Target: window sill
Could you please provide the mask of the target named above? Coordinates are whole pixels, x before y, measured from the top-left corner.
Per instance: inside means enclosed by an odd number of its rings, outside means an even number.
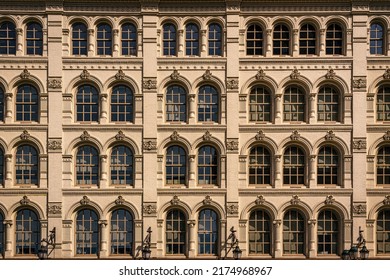
[[[266,185],[268,184],[262,185],[257,185],[251,184],[253,185],[249,184],[249,187],[256,188],[273,188],[273,186],[271,185]]]
[[[165,185],[166,188],[177,189],[183,188],[187,188],[187,186],[185,185]]]

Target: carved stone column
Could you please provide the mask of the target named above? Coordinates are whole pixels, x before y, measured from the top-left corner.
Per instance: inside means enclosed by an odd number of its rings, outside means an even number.
[[[13,111],[12,100],[13,94],[11,93],[7,93],[5,94],[6,100],[6,108],[5,123],[12,123],[13,121]]]
[[[4,221],[5,229],[5,248],[4,257],[7,258],[12,256],[12,226],[13,224],[12,220],[6,220]]]
[[[95,52],[94,47],[94,42],[95,38],[94,33],[95,32],[94,29],[88,29],[88,54],[89,56],[93,56]]]
[[[196,114],[196,95],[194,94],[189,94],[188,98],[189,106],[189,123],[191,124],[195,124],[196,122],[196,118],[195,120]]]
[[[99,222],[101,234],[100,247],[100,258],[103,258],[108,257],[108,229],[107,224],[108,224],[107,220],[100,220]]]
[[[178,46],[178,57],[183,57],[185,55],[184,40],[184,30],[182,29],[180,30],[178,30],[179,45]]]
[[[22,28],[18,28],[16,29],[17,35],[17,55],[19,56],[23,55],[23,41],[24,43],[23,36],[23,30]]]
[[[11,187],[12,185],[12,173],[13,169],[12,164],[12,154],[6,154],[5,157],[5,187]]]
[[[101,155],[100,157],[100,161],[101,167],[100,165],[101,174],[100,185],[99,183],[100,188],[104,188],[107,187],[108,183],[107,168],[107,155]]]
[[[309,229],[309,258],[315,258],[317,253],[316,246],[316,228],[315,230],[316,220],[314,219],[312,219],[308,221]]]
[[[103,124],[104,124],[108,122],[108,99],[107,101],[108,96],[107,93],[103,93],[100,95],[101,105],[100,123]]]
[[[316,155],[310,155],[309,160],[310,158],[310,166],[309,175],[310,173],[309,180],[309,187],[311,188],[316,187]]]
[[[293,32],[293,43],[292,56],[297,57],[299,54],[299,31],[298,29],[294,29]]]
[[[276,108],[275,117],[275,124],[281,124],[282,122],[282,94],[276,94],[275,97]]]
[[[282,185],[282,178],[281,174],[282,166],[282,160],[281,162],[282,156],[280,155],[275,155],[275,159],[274,157],[275,163],[275,188],[281,187]]]
[[[309,115],[309,123],[311,124],[316,123],[316,93],[310,93],[309,98],[310,102]]]
[[[195,160],[196,156],[194,155],[189,155],[189,187],[195,187],[196,185],[196,175],[195,177],[196,171],[196,164]]]
[[[119,55],[120,48],[119,47],[120,40],[119,37],[119,29],[113,29],[113,57],[118,57]]]
[[[268,57],[272,56],[272,43],[271,45],[272,39],[272,29],[268,29],[267,28],[266,33],[267,38],[266,43],[267,41],[265,56]]]
[[[325,34],[326,30],[324,29],[320,29],[320,51],[319,55],[321,56],[325,55]]]
[[[282,220],[273,220],[274,230],[274,235],[275,239],[274,246],[274,258],[280,258],[282,255],[282,226],[281,228]]]
[[[194,220],[189,220],[187,221],[188,227],[188,242],[189,246],[188,251],[188,258],[194,258],[195,256],[196,233],[195,230],[196,221]]]
[[[206,46],[207,40],[207,30],[201,30],[201,55],[202,57],[207,56],[207,50]]]

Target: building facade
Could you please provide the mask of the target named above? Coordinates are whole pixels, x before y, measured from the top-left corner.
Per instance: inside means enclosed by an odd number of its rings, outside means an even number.
[[[390,257],[390,30],[390,3],[384,0],[370,1],[286,1],[231,1],[169,1],[147,0],[83,1],[61,0],[55,1],[7,0],[0,3],[0,250],[2,258],[36,258],[39,242],[55,227],[57,243],[49,258],[139,258],[147,228],[151,228],[152,258],[216,258],[231,257],[229,231],[234,226],[244,258],[339,258],[343,250],[356,243],[361,228],[372,258]]]

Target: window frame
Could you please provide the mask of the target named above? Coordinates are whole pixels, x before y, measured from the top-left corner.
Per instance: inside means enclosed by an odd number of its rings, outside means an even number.
[[[220,171],[221,173],[220,160],[221,156],[217,148],[216,149],[213,145],[207,144],[203,144],[205,145],[202,145],[198,148],[196,160],[197,160],[196,166],[197,172],[197,179],[196,181],[198,186],[203,187],[205,186],[216,187],[220,186]],[[207,172],[202,173],[204,175],[202,175],[204,179],[200,180],[201,173],[199,172],[200,168],[202,168],[205,172],[208,168],[212,171],[215,167],[216,171],[216,174],[212,173],[205,173]],[[204,154],[201,158],[200,152],[201,152],[203,148],[211,148],[210,154]],[[216,164],[209,163],[211,164],[206,164],[208,158],[211,158],[211,163],[215,157]],[[203,160],[204,164],[199,163],[202,157],[206,157]],[[206,181],[206,180],[212,183],[200,183],[200,181]],[[211,154],[214,149],[215,155]],[[215,179],[215,183],[213,183],[214,181]]]
[[[377,255],[383,256],[388,255],[390,254],[390,241],[386,242],[386,240],[385,235],[389,236],[390,232],[390,228],[386,228],[386,221],[388,225],[389,221],[390,223],[390,219],[386,219],[386,212],[390,212],[389,208],[384,207],[380,209],[379,209],[376,216],[375,229],[375,238],[376,248],[375,248]],[[381,232],[382,234],[382,241],[384,249],[380,252],[379,248],[380,242],[378,238],[378,237]],[[383,223],[383,230],[379,231],[380,213],[383,217],[381,222]],[[389,250],[386,250],[386,247],[389,247]]]
[[[165,22],[162,26],[162,55],[166,57],[174,57],[178,55],[178,29],[176,25],[174,23],[170,22]],[[164,30],[168,27],[169,25],[170,29]],[[167,43],[167,47],[165,47],[165,43]],[[167,38],[165,38],[166,33],[167,34]],[[174,30],[171,29],[172,27]]]
[[[133,89],[129,86],[125,84],[115,84],[111,89],[110,100],[109,104],[110,110],[109,108],[110,114],[110,122],[115,123],[121,124],[125,124],[129,123],[134,124],[135,120],[135,95]],[[125,100],[124,103],[119,102],[122,96]],[[125,120],[119,120],[121,115],[124,115]],[[115,113],[113,109],[115,105],[117,110]],[[117,121],[112,117],[116,114]],[[124,109],[121,113],[121,107],[124,107]],[[114,97],[116,97],[116,102],[113,101]],[[130,119],[128,121],[128,115]],[[99,115],[98,118],[99,120]]]
[[[251,87],[248,96],[248,111],[249,113],[248,122],[253,123],[273,123],[274,119],[274,109],[273,94],[270,89],[266,86],[259,84],[261,85],[255,85]],[[263,114],[263,116],[268,115],[269,120],[264,116],[262,121],[258,119],[259,114]],[[251,103],[253,95],[257,101],[255,103]],[[256,120],[252,120],[252,114],[256,114]],[[256,110],[252,112],[252,106],[256,106]],[[266,99],[268,95],[269,102],[267,106]],[[262,111],[259,110],[260,106],[264,110]],[[269,107],[268,111],[263,108]],[[262,99],[262,102],[258,102],[259,99]],[[261,90],[261,92],[258,91]]]
[[[15,156],[14,169],[15,173],[14,177],[15,181],[14,181],[16,186],[24,187],[35,186],[39,186],[40,182],[40,165],[39,150],[35,147],[29,143],[23,143],[16,148],[15,152]],[[29,179],[25,182],[18,182],[18,180],[26,181],[24,171],[29,171],[27,175]],[[23,150],[21,150],[21,154],[18,154],[21,148],[28,148],[27,153]],[[25,156],[28,156],[29,160],[28,162],[24,162]],[[21,160],[22,162],[18,165],[19,156],[22,156]],[[36,157],[36,163],[32,162],[32,158]],[[18,170],[22,171],[23,174],[18,175]],[[33,153],[31,154],[28,152],[35,152],[35,156]],[[33,175],[35,170],[35,176]],[[18,179],[18,176],[22,178]]]
[[[317,219],[317,229],[316,233],[317,237],[317,254],[320,256],[336,256],[340,254],[340,248],[339,244],[342,244],[341,237],[342,234],[340,218],[338,213],[332,209],[326,208],[319,211]],[[319,248],[321,244],[325,248],[329,243],[335,245],[335,249],[331,248],[331,253],[325,253],[326,251],[321,252]],[[320,233],[322,233],[323,238],[324,242],[320,242]],[[327,219],[326,212],[330,213],[331,215],[330,219]],[[320,232],[319,228],[322,222],[323,224],[323,230]],[[330,236],[331,241],[324,240],[326,236]],[[323,215],[323,220],[320,219],[322,213]],[[336,223],[336,230],[333,229]],[[327,229],[330,224],[331,228]]]
[[[187,223],[188,219],[184,211],[180,209],[176,208],[172,208],[167,211],[165,223],[164,239],[165,243],[165,255],[170,256],[187,256],[188,248],[188,240]],[[173,237],[171,242],[168,242],[168,233],[173,235],[177,234],[179,235],[177,243],[175,242]],[[170,252],[167,248],[170,244],[172,248]],[[175,245],[177,245],[178,253],[175,253]],[[169,222],[172,230],[168,230],[168,226]],[[176,220],[175,217],[174,212],[178,213]],[[175,225],[179,226],[175,230]]]
[[[40,106],[41,108],[40,99],[40,93],[37,88],[33,85],[28,83],[24,83],[17,86],[15,99],[14,106],[14,113],[15,119],[14,117],[15,122],[24,123],[40,123]],[[21,113],[22,119],[19,119],[18,116],[19,112]],[[18,101],[19,94],[21,98],[22,101]],[[28,114],[28,119],[24,119],[26,114]],[[25,111],[26,106],[28,106],[29,110]],[[20,107],[22,111],[19,111],[18,107],[19,105]],[[23,91],[28,88],[30,91]],[[34,97],[37,100],[34,103]],[[33,111],[35,107],[36,111]],[[30,100],[26,100],[26,98],[29,99]]]
[[[0,51],[0,56],[3,56],[16,55],[18,42],[17,41],[17,35],[16,26],[14,22],[6,19],[0,22],[0,33],[2,32],[6,33],[6,37],[0,37],[0,41],[4,41],[6,45],[0,48],[5,50],[3,54]],[[6,29],[1,29],[2,26],[7,24],[7,26],[3,28],[5,28]],[[14,35],[14,37],[12,37],[12,32]]]
[[[224,48],[223,44],[224,40],[223,27],[220,23],[216,22],[209,22],[207,26],[207,55],[213,57],[223,57],[224,55]],[[213,26],[218,26],[220,29],[219,33],[220,35],[220,39],[217,38],[218,30],[211,30],[212,25]],[[218,42],[220,45],[220,47],[218,47]]]
[[[381,122],[385,123],[390,122],[390,88],[390,84],[383,84],[378,87],[378,88],[376,92],[375,103],[375,111],[376,111],[375,115],[375,119],[377,122]],[[382,99],[382,103],[379,103],[379,98],[381,97]],[[380,114],[384,115],[380,118],[379,119],[379,114]],[[383,107],[383,109],[379,111],[380,107]],[[386,107],[388,107],[389,109],[387,112]],[[388,101],[385,100],[388,99]]]
[[[75,109],[75,114],[74,119],[75,123],[100,123],[100,112],[101,108],[100,99],[101,95],[97,87],[91,84],[85,83],[79,85],[76,87],[74,107]],[[87,88],[87,87],[91,88],[89,92],[80,92],[81,88]],[[85,115],[89,114],[91,120],[85,120]],[[82,100],[84,101],[80,102],[78,100],[78,96],[82,94]],[[83,111],[79,113],[78,106],[82,106]],[[85,112],[85,106],[88,106],[90,112]],[[97,108],[97,112],[93,112],[93,108],[95,105]],[[82,116],[82,120],[77,119],[80,113]],[[96,120],[92,120],[94,115],[96,115]],[[93,101],[95,95],[96,102]],[[86,97],[90,100],[85,101]],[[96,92],[95,94],[94,89]],[[88,94],[88,96],[85,95]]]
[[[133,212],[125,208],[116,208],[111,211],[110,220],[110,238],[109,236],[110,241],[109,245],[110,251],[110,256],[120,256],[125,257],[126,255],[130,256],[134,256],[135,249],[135,228],[134,217]],[[119,241],[114,241],[113,234],[120,235],[118,236],[125,235],[124,240],[125,238],[124,244]],[[121,222],[126,229],[127,230],[122,230],[118,227],[117,231],[112,228],[115,223],[115,220],[120,226]],[[118,253],[118,249],[121,244],[124,245],[125,249],[123,253]],[[121,219],[119,219],[119,215],[120,211],[124,211],[124,217]],[[118,219],[114,220],[114,214],[118,212]],[[127,229],[127,224],[130,224],[130,230]],[[114,253],[113,250],[115,248],[117,249],[117,253]],[[127,247],[130,243],[130,250],[127,250]],[[128,213],[131,219],[127,219],[127,215]],[[127,235],[131,235],[129,239]],[[121,238],[117,237],[117,240]]]
[[[165,154],[165,169],[165,177],[165,185],[168,186],[187,186],[188,184],[188,156],[185,148],[177,144],[174,144],[167,147]],[[172,179],[176,176],[180,178],[179,183],[175,183],[173,179],[167,180],[169,175]],[[176,167],[179,171],[179,173],[175,174],[174,171],[168,173],[168,168],[171,168],[171,170],[175,170]],[[174,163],[174,158],[179,158],[179,163],[175,164]],[[174,154],[174,148],[178,148],[178,154]],[[172,161],[173,162],[168,165],[168,161],[169,157]],[[185,169],[184,174],[180,171],[183,167]],[[181,163],[182,157],[184,157],[184,161],[182,162]],[[167,154],[171,151],[169,150],[173,150],[171,154]],[[183,184],[182,182],[182,178],[184,175]],[[181,150],[184,153],[180,153]],[[172,180],[174,182],[169,182]]]
[[[257,208],[252,210],[249,214],[248,221],[248,255],[250,256],[263,255],[268,256],[272,255],[273,251],[273,237],[272,222],[271,216],[268,211],[262,208]],[[254,240],[254,244],[256,248],[255,252],[251,254],[251,244],[253,244],[253,241],[251,241],[251,234],[256,235],[256,236],[261,234],[262,238],[257,238],[258,240]],[[264,236],[268,233],[269,242],[266,242]],[[260,243],[263,250],[257,250],[258,243]],[[267,243],[269,247],[267,252],[264,248]],[[254,230],[251,230],[251,223],[255,224],[254,225]],[[264,229],[267,222],[268,224],[268,231]],[[262,226],[262,230],[260,230],[258,226],[260,222]],[[261,213],[261,217],[259,217],[259,213]],[[257,241],[260,239],[262,241]]]
[[[384,144],[379,147],[376,154],[376,158],[375,165],[376,163],[375,170],[375,178],[376,186],[383,187],[385,187],[390,186],[390,176],[390,172],[388,172],[386,177],[386,170],[390,170],[390,160],[389,163],[386,163],[386,159],[390,158],[390,145],[386,144]],[[382,178],[381,183],[379,183],[379,178]],[[382,159],[383,163],[378,162]],[[381,168],[382,172],[378,172]],[[389,183],[386,183],[387,180]],[[385,151],[388,150],[388,152]]]
[[[187,22],[185,26],[185,44],[184,49],[185,47],[185,56],[194,57],[199,57],[201,52],[201,42],[200,29],[198,24],[194,22]],[[192,30],[188,30],[189,25],[190,27],[195,26],[197,29],[197,31]],[[197,38],[194,38],[194,34],[197,34]],[[194,48],[194,43],[195,45],[197,44],[199,46],[195,47]],[[193,50],[195,49],[196,50],[197,48],[197,53]],[[188,38],[188,35],[190,35],[190,38]],[[189,48],[187,45],[189,42]],[[189,50],[190,54],[188,52]]]
[[[248,185],[251,186],[272,186],[273,184],[273,167],[272,154],[269,148],[263,145],[254,145],[254,146],[250,148],[248,155]],[[267,174],[264,175],[264,173],[259,175],[259,173],[255,172],[255,182],[253,185],[251,182],[251,168],[254,168],[259,169],[254,166],[261,166],[263,170],[265,166],[269,168],[269,183],[263,183],[259,184],[257,178],[257,177],[261,176],[263,182],[266,181],[264,178]],[[267,165],[264,163],[265,159],[264,159],[267,155],[269,158],[269,164]],[[263,160],[263,163],[258,163],[257,159],[260,155]],[[251,164],[251,157],[255,157],[256,159],[256,163]],[[259,148],[263,150],[262,154],[257,153],[257,151]],[[256,150],[256,155],[252,155],[252,151],[253,151]],[[264,151],[268,151],[268,155],[264,153]]]
[[[245,50],[246,56],[255,56],[253,57],[261,56],[265,56],[265,51],[266,53],[265,46],[265,41],[264,30],[265,30],[262,25],[256,22],[253,22],[248,25],[246,29],[245,44]],[[251,40],[253,42],[253,46],[249,47],[248,44]],[[257,33],[261,34],[260,39],[257,39],[256,36]],[[253,49],[253,54],[248,53],[249,49]],[[253,32],[253,38],[249,38],[248,34],[252,34]],[[261,46],[256,46],[256,42],[260,42],[259,45]],[[259,52],[261,53],[257,54],[256,55],[256,50],[260,50]],[[248,30],[252,27],[254,27],[254,30]],[[259,30],[255,29],[259,27]]]
[[[204,84],[198,87],[197,94],[197,123],[214,123],[219,124],[221,121],[221,94],[218,89],[214,86],[210,84]],[[211,110],[208,113],[206,110],[209,106]],[[211,101],[206,104],[208,97]],[[203,106],[203,110],[204,111],[200,112],[201,106]],[[204,120],[200,120],[201,115],[203,116]],[[202,96],[204,102],[200,102]],[[216,102],[213,101],[214,98],[216,98]],[[209,120],[206,118],[209,114]],[[212,111],[216,108],[216,112]],[[206,89],[210,89],[207,92]]]
[[[318,35],[318,30],[316,26],[310,22],[305,22],[300,26],[299,33],[299,55],[314,56],[318,55],[319,51],[318,50],[318,41],[317,39]],[[309,42],[313,42],[314,40],[314,46],[309,46]],[[314,31],[314,37],[310,37],[309,33],[313,33]],[[314,53],[310,53],[309,49],[311,51],[314,47]],[[306,38],[302,38],[303,32],[306,36]],[[303,46],[303,42],[306,42],[305,46]],[[301,50],[305,50],[304,54]],[[304,27],[308,28],[304,30],[303,29]],[[312,29],[308,30],[310,26]]]
[[[343,114],[342,105],[343,104],[341,94],[339,89],[332,85],[324,85],[319,88],[317,95],[317,121],[322,123],[342,123],[343,118]],[[326,118],[328,113],[332,116],[330,120]],[[320,111],[321,104],[325,109],[324,111]],[[320,97],[323,97],[324,102],[320,102]],[[319,117],[321,113],[324,115],[323,119]],[[327,97],[331,96],[330,97],[331,101],[327,101]],[[330,111],[325,108],[327,107],[331,107]],[[338,108],[336,112],[333,111],[334,108]],[[337,101],[334,101],[335,97],[337,97]],[[334,118],[334,114],[336,117]]]
[[[334,56],[341,56],[345,55],[345,29],[343,24],[336,22],[329,22],[325,31],[325,55]],[[337,37],[334,35],[338,32],[342,33],[341,34],[341,37]],[[336,46],[338,41],[341,41],[341,46]],[[331,32],[333,36],[332,37],[328,37],[328,33],[329,33]],[[328,47],[328,43],[332,42],[331,46]],[[337,25],[340,29],[339,30],[335,28]],[[333,27],[332,31],[330,28]]]
[[[123,144],[119,144],[114,146],[110,149],[109,174],[109,182],[110,186],[120,187],[133,186],[135,185],[135,157],[132,148]],[[113,171],[116,171],[116,178],[124,176],[125,183],[113,183]],[[123,155],[122,154],[118,155],[112,155],[118,148],[124,148],[124,152],[130,152],[129,154]],[[122,158],[124,157],[126,162],[112,163],[113,159],[118,157]],[[125,169],[125,173],[121,175],[117,173],[123,169]],[[130,182],[126,181],[128,176],[130,176]],[[112,169],[115,167],[120,169]],[[129,162],[126,161],[129,157]]]
[[[307,244],[306,244],[308,239],[307,236],[307,219],[303,212],[301,210],[294,208],[290,208],[284,212],[282,221],[283,225],[282,234],[282,242],[283,246],[282,251],[283,255],[291,256],[292,255],[306,255],[307,248]],[[297,241],[289,241],[289,252],[286,252],[285,247],[285,233],[298,235],[301,234],[304,240],[300,242],[298,238],[294,237],[293,239],[297,239]],[[291,222],[296,222],[297,224],[296,230],[291,229],[291,230],[285,230],[286,215],[289,213],[289,229],[291,228]],[[291,252],[291,245],[295,245],[294,244],[299,246],[299,242],[302,243],[302,252],[299,252],[299,247],[296,249],[296,253]],[[296,217],[297,218],[293,220],[291,219],[292,214],[291,214],[293,211],[297,213]],[[304,230],[299,230],[299,226],[298,223],[302,221],[303,229]],[[303,219],[299,219],[299,214],[302,218]],[[291,240],[291,236],[290,239],[288,240]]]
[[[25,51],[26,55],[33,56],[43,56],[43,27],[41,23],[33,20],[26,23],[25,31],[26,29],[25,38]],[[40,30],[35,28],[29,29],[29,27],[34,24],[35,24],[40,27]],[[28,36],[29,32],[33,32],[34,35],[31,37]],[[29,46],[29,41],[32,42],[33,46]],[[32,53],[29,52],[33,49]],[[39,36],[40,32],[42,36]],[[37,35],[38,32],[38,36]]]
[[[138,34],[137,25],[131,22],[123,22],[120,29],[121,35],[120,39],[121,45],[120,50],[121,48],[121,54],[122,56],[131,57],[137,57],[138,55]],[[131,32],[131,30],[129,29],[125,31],[123,30],[124,26],[131,26],[134,28],[134,32]],[[124,39],[124,32],[127,32],[128,37],[126,38],[128,39]],[[124,42],[127,42],[128,46],[124,48]],[[135,32],[135,38],[131,38],[131,34],[132,36]],[[124,54],[125,49],[127,49],[128,53]],[[136,45],[134,46],[132,48],[132,45]]]
[[[15,228],[14,237],[15,242],[14,246],[15,250],[15,256],[21,256],[25,255],[30,256],[36,256],[38,252],[38,244],[40,243],[41,239],[42,232],[41,227],[41,222],[38,214],[33,209],[27,208],[21,208],[16,212],[15,219]],[[28,229],[25,229],[26,221],[24,218],[27,213],[28,215]],[[27,248],[29,252],[24,254],[24,246],[27,243],[28,247]],[[25,242],[27,234],[29,236],[28,240],[29,242]],[[19,245],[22,249],[22,252],[18,252]],[[20,234],[24,237],[18,239],[18,234]],[[19,220],[19,215],[21,213],[22,216]],[[20,221],[20,230],[18,230],[19,226],[18,227]]]
[[[370,33],[369,40],[369,54],[372,55],[385,55],[387,54],[386,35],[387,31],[384,24],[382,22],[378,21],[374,21],[370,23],[369,32]],[[378,29],[373,30],[373,27],[374,25],[379,26],[382,28],[382,37],[378,37],[372,38],[372,34],[374,31],[376,35],[378,33]],[[381,53],[376,50],[379,48],[377,42],[380,42],[378,41],[382,41],[381,47],[382,49]],[[371,43],[374,42],[375,42],[375,44],[374,49],[377,51],[372,52],[372,48]]]
[[[88,31],[88,27],[86,23],[79,21],[75,21],[77,22],[72,23],[71,28],[71,47],[72,51],[71,52],[73,56],[88,56]],[[75,29],[75,25],[80,26],[84,26],[85,28],[85,39],[80,37],[83,31],[80,29],[77,30],[78,38],[75,38]],[[84,50],[84,48],[80,46],[83,43],[81,42],[85,42],[86,46],[85,47],[85,54],[82,53],[82,50]],[[76,42],[79,44],[78,45],[76,49],[78,50],[78,54],[75,54],[75,48],[74,43]]]
[[[283,118],[283,122],[287,123],[307,123],[308,111],[308,98],[305,90],[301,86],[297,85],[289,85],[284,88],[283,94],[282,108]],[[286,102],[286,98],[289,94],[290,98],[290,102],[288,103]],[[291,101],[294,97],[294,95],[297,99],[297,101],[293,103]],[[303,102],[299,102],[299,96],[302,96]],[[285,115],[290,114],[290,119],[287,119]],[[289,106],[290,110],[286,111],[287,106]],[[299,110],[299,107],[303,107],[302,111]],[[294,118],[294,114],[297,116],[295,121]],[[296,111],[293,110],[295,105]],[[293,88],[296,92],[292,92]],[[302,119],[299,117],[302,116]]]
[[[99,255],[100,245],[100,238],[99,221],[99,217],[98,213],[94,209],[88,208],[83,208],[78,210],[75,214],[75,224],[74,237],[75,235],[74,242],[74,250],[75,248],[74,256],[88,256]],[[78,218],[81,212],[85,211],[90,211],[90,219],[84,220],[85,213],[80,221]],[[82,253],[84,252],[78,253],[78,245],[81,244],[82,251],[89,248],[84,244],[89,244],[91,253]],[[87,231],[84,221],[89,222],[91,229]],[[78,233],[84,238],[81,240],[77,239]],[[79,226],[79,221],[83,222],[80,228],[83,230],[78,230]],[[92,214],[96,215],[96,219],[93,219]],[[94,247],[96,249],[96,253],[92,252]],[[96,242],[92,242],[94,237],[96,238]],[[90,235],[86,239],[86,234]],[[96,230],[92,229],[96,226]],[[92,246],[96,243],[96,247]],[[89,240],[87,239],[91,240],[88,242],[84,242]]]
[[[5,116],[6,110],[6,96],[5,92],[1,86],[0,87],[0,122],[5,122],[5,120],[6,114]]]
[[[218,212],[211,208],[203,208],[199,210],[197,217],[197,256],[220,256],[220,248],[221,244],[220,239],[220,218]],[[206,226],[206,220],[202,219],[200,214],[206,211],[210,211],[210,216],[207,218],[211,225],[210,230],[200,230],[200,225],[202,220]],[[204,238],[206,235],[211,234],[211,238],[215,235],[216,240],[207,243],[206,241],[202,242],[200,240],[200,236],[202,233]],[[200,248],[201,244],[210,246],[210,253],[201,253]],[[217,219],[213,220],[213,212],[216,218]],[[215,225],[215,231],[213,229]],[[203,239],[206,240],[206,238]],[[209,239],[212,240],[212,238]],[[205,247],[203,250],[204,251]]]
[[[96,55],[102,57],[112,57],[114,52],[113,47],[113,27],[107,22],[101,22],[96,25],[96,36],[95,41],[96,39]],[[107,29],[99,30],[99,28],[104,26],[108,26],[110,30],[109,31],[105,30]],[[99,33],[103,33],[103,37],[99,39]],[[102,42],[103,46],[99,46],[99,42]]]
[[[307,186],[308,175],[307,156],[306,152],[304,148],[298,145],[293,144],[286,147],[283,152],[282,170],[283,176],[282,181],[282,185],[287,186],[292,186],[297,187],[301,186],[303,187]],[[294,151],[290,152],[290,156],[295,156],[297,162],[294,166],[292,162],[291,164],[291,158],[290,160],[290,164],[285,164],[286,158],[286,152],[293,148],[297,150],[295,154],[293,153]],[[297,158],[301,156],[303,157],[303,163],[299,165],[299,158]],[[297,183],[292,183],[292,178],[294,178],[295,177],[297,181]],[[289,177],[289,181],[287,183],[285,180],[286,175],[287,176]],[[299,178],[302,177],[303,182],[299,184]],[[303,169],[303,173],[299,173],[299,168]],[[286,173],[285,169],[289,168],[290,172]],[[295,173],[291,173],[294,169],[298,169]],[[299,149],[302,153],[302,155],[298,155]]]
[[[342,166],[342,162],[343,162],[341,153],[339,149],[335,146],[326,144],[321,146],[318,150],[317,161],[317,185],[329,187],[334,186],[342,186],[343,178]],[[320,168],[325,171],[328,168],[332,168],[332,167],[336,169],[335,176],[332,170],[331,174],[324,172],[320,175]],[[332,154],[326,154],[326,150],[322,155],[321,151],[327,149],[331,149]],[[331,183],[324,183],[329,175],[331,178]],[[322,164],[319,163],[320,159],[320,156],[324,156],[324,163]],[[324,182],[319,184],[319,178],[322,177]],[[331,159],[331,163],[327,163],[326,160],[327,157]],[[332,162],[336,158],[337,163]],[[334,176],[336,181],[337,182],[333,183]]]
[[[100,156],[99,149],[89,143],[85,144],[83,144],[78,146],[75,150],[74,176],[74,186],[77,187],[99,187],[100,183],[101,175],[101,165],[99,161],[100,160]],[[96,164],[93,164],[93,154],[89,154],[90,162],[81,164],[82,165],[78,166],[78,158],[79,150],[82,148],[87,148],[85,147],[93,148],[96,152]],[[83,169],[92,169],[89,173],[90,180],[91,182],[87,184],[85,181],[85,173],[86,171],[81,173],[82,178],[79,182],[78,177],[78,167],[81,167]],[[96,180],[96,184],[94,183],[92,178],[96,175],[97,179]],[[95,173],[93,172],[93,167],[97,168],[97,172]],[[83,154],[84,155],[82,158],[84,162],[85,159],[85,154]]]
[[[165,106],[164,105],[165,113],[164,111],[165,118],[165,122],[170,123],[188,123],[188,98],[189,96],[186,89],[182,85],[178,84],[171,84],[166,87],[164,96]],[[170,107],[174,108],[177,107],[179,111],[171,111],[167,109]],[[175,114],[180,115],[177,120]],[[173,115],[173,119],[170,119],[169,115]],[[174,103],[177,98],[179,103]],[[185,109],[182,111],[182,107]],[[184,103],[182,102],[184,99]],[[184,114],[184,119],[183,117]]]
[[[275,56],[291,56],[292,54],[292,43],[291,28],[287,24],[283,22],[280,22],[275,24],[272,30],[272,55]],[[276,32],[280,33],[280,38],[276,38]],[[275,45],[276,41],[280,43],[280,46],[276,47]],[[288,38],[283,38],[283,34],[288,34]],[[284,44],[283,46],[283,42],[288,42],[288,46],[287,48]],[[283,49],[287,49],[287,53],[283,53]],[[288,30],[282,30],[284,26]],[[280,26],[279,30],[276,30],[277,26],[278,27]]]

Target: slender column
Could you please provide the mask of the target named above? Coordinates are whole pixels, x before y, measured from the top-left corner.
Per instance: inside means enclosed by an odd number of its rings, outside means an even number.
[[[120,51],[119,45],[120,41],[119,36],[119,29],[113,29],[113,57],[118,57],[119,55],[119,49]]]
[[[282,94],[276,94],[275,97],[276,108],[275,117],[275,124],[281,124],[282,122]]]
[[[95,51],[94,48],[94,41],[95,37],[94,36],[94,31],[95,33],[94,29],[88,29],[88,55],[94,55]]]
[[[184,55],[184,30],[182,29],[180,30],[178,30],[179,44],[178,53],[178,57],[183,57]]]
[[[315,228],[316,220],[314,219],[312,219],[308,221],[308,224],[310,228],[309,231],[310,236],[309,241],[309,258],[313,258],[316,257],[317,252],[316,251],[316,246],[315,233],[316,235]]]
[[[100,188],[104,188],[107,187],[107,155],[101,155],[100,158],[101,169],[101,173]]]
[[[298,29],[294,29],[293,32],[293,45],[292,56],[297,57],[299,54],[299,37],[298,35],[299,31]]]
[[[310,173],[309,180],[309,187],[311,188],[316,187],[316,155],[310,155],[310,166],[309,175]]]
[[[196,185],[195,171],[196,171],[195,155],[189,155],[189,187],[195,187]]]
[[[318,55],[322,56],[325,55],[325,31],[326,31],[325,29],[321,29],[320,32],[320,54]]]
[[[280,155],[275,155],[275,188],[281,187],[282,185],[282,181],[281,174],[282,164],[281,160],[282,156]]]
[[[23,55],[23,30],[22,28],[18,28],[16,29],[17,35],[17,55]]]
[[[195,94],[189,94],[188,100],[189,104],[189,123],[191,124],[195,124],[196,122],[196,118],[195,120],[196,114],[196,104],[195,100],[196,96]]]
[[[279,218],[278,220],[274,220],[274,222],[273,222],[275,234],[274,233],[275,239],[274,247],[275,245],[274,252],[274,258],[280,258],[282,255],[282,239],[281,241],[282,233],[282,228],[281,226],[282,222]]]
[[[6,100],[6,110],[5,123],[12,123],[13,119],[13,112],[12,107],[13,109],[12,102],[13,94],[11,93],[7,93],[5,94]]]
[[[103,258],[108,257],[108,233],[107,220],[100,220],[99,223],[101,232],[100,249],[100,258]]]
[[[207,56],[207,51],[206,47],[207,39],[207,30],[201,30],[201,56],[203,57]]]
[[[7,154],[5,155],[6,163],[6,169],[5,167],[6,175],[6,180],[12,180],[12,169],[13,171],[12,164],[12,154]]]
[[[101,108],[100,123],[103,124],[108,122],[108,104],[107,97],[108,97],[107,93],[102,93],[100,96],[101,104]]]
[[[267,41],[266,50],[266,54],[265,52],[266,57],[271,57],[272,55],[272,29],[267,29],[266,32],[267,39],[266,43]]]
[[[310,93],[309,98],[310,102],[309,115],[309,123],[311,124],[316,123],[316,103],[315,101],[316,97],[316,93]]]
[[[187,221],[188,227],[188,242],[189,246],[188,253],[188,258],[194,258],[195,256],[195,242],[196,238],[195,225],[196,224],[195,220],[189,220]]]

